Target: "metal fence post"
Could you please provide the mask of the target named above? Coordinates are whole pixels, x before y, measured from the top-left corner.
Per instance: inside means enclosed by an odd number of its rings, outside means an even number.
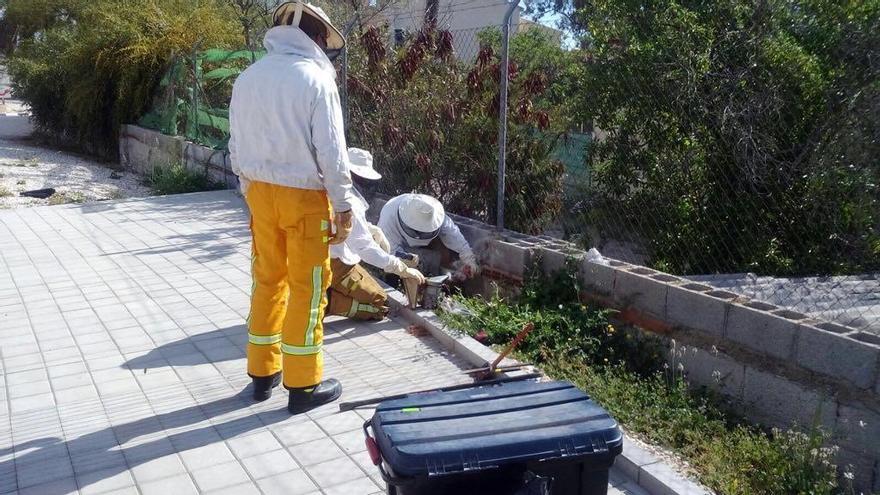
[[[498,228],[504,228],[505,179],[506,175],[506,149],[507,127],[507,109],[509,58],[510,20],[520,0],[511,0],[505,15],[502,30],[502,47],[499,113],[499,135],[498,139],[499,145],[498,168],[497,201],[496,224]]]

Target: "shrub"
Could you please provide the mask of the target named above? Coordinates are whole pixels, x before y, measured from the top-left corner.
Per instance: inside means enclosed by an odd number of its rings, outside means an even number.
[[[240,30],[228,4],[219,0],[100,0],[87,2],[78,0],[9,0],[9,18],[22,24],[25,37],[12,56],[9,66],[15,94],[30,105],[34,122],[40,130],[70,139],[87,151],[111,158],[116,154],[118,129],[121,124],[134,122],[146,110],[157,83],[175,54],[192,52],[200,47],[237,45],[241,43]]]
[[[165,166],[167,167],[156,166],[152,169],[145,182],[152,190],[153,194],[160,195],[178,194],[222,189],[223,186],[212,180],[206,173],[194,171],[186,168],[180,164]]]
[[[877,165],[880,143],[876,138],[880,93],[875,55],[880,49],[880,2],[805,0],[793,2],[754,2],[746,0],[658,1],[646,6],[643,2],[592,0],[558,3],[575,5],[571,18],[588,33],[578,93],[588,96],[577,100],[579,119],[592,122],[602,133],[588,153],[589,168],[595,172],[593,196],[576,206],[586,222],[600,227],[605,237],[642,240],[649,246],[653,266],[683,274],[750,271],[778,275],[845,274],[880,270],[880,169]]]
[[[656,444],[676,451],[684,458],[702,482],[722,495],[834,494],[845,492],[846,480],[839,484],[834,459],[835,447],[822,447],[831,437],[817,426],[800,429],[765,431],[744,422],[727,411],[727,405],[714,394],[688,387],[682,368],[666,366],[665,352],[681,352],[672,342],[673,349],[661,349],[659,340],[616,328],[608,322],[609,312],[582,305],[578,297],[580,290],[575,272],[567,269],[550,277],[532,276],[517,300],[509,300],[455,297],[467,311],[444,311],[440,317],[453,327],[472,335],[485,332],[489,344],[506,345],[525,321],[532,321],[536,328],[516,349],[523,360],[539,364],[548,375],[575,383],[610,412],[628,431]]]
[[[351,43],[350,68],[347,82],[350,108],[349,134],[352,144],[373,150],[377,167],[385,174],[381,186],[384,192],[395,194],[416,190],[436,196],[453,212],[488,221],[495,221],[496,210],[498,108],[500,71],[497,51],[487,44],[473,63],[460,61],[453,54],[453,34],[427,27],[394,52],[385,48],[385,33],[371,27]],[[546,88],[548,75],[540,65],[519,71],[515,60],[511,65],[510,115],[508,140],[506,214],[508,226],[527,232],[539,231],[559,212],[563,170],[562,165],[551,157],[556,142],[566,126],[561,107],[539,97]]]

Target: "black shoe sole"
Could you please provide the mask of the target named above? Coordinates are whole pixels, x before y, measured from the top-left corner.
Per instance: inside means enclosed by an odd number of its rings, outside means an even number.
[[[258,402],[262,402],[271,398],[273,391],[281,382],[281,373],[279,373],[275,375],[274,374],[271,386],[265,390],[254,390],[253,399]]]
[[[333,395],[324,400],[320,401],[310,402],[306,404],[302,404],[294,406],[288,404],[288,411],[292,414],[300,414],[311,410],[326,404],[336,401],[342,394],[341,386],[340,389]]]

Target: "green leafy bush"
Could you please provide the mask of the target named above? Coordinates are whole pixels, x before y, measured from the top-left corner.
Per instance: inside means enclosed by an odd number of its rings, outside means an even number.
[[[241,44],[240,29],[229,5],[221,0],[109,0],[82,1],[77,0],[9,0],[8,19],[22,26],[23,40],[8,63],[15,95],[30,105],[34,122],[42,130],[71,140],[87,151],[111,158],[116,156],[118,130],[121,124],[134,122],[147,109],[159,80],[176,54],[189,53],[206,46],[226,47]]]
[[[165,167],[156,166],[152,169],[145,182],[152,190],[153,194],[160,195],[178,194],[223,189],[222,185],[215,182],[208,175],[203,172],[199,172],[188,169],[180,164],[176,164]]]
[[[599,137],[588,152],[588,167],[594,171],[592,194],[571,207],[584,216],[568,223],[570,234],[581,234],[584,224],[599,226],[603,238],[640,241],[648,246],[653,266],[682,274],[749,271],[777,275],[847,274],[880,270],[880,176],[877,119],[880,108],[880,71],[875,55],[880,49],[880,2],[820,0],[754,2],[747,0],[660,1],[655,2],[591,0],[572,2],[572,20],[587,33],[579,87],[578,119],[594,123]]]
[[[471,335],[485,334],[489,344],[499,346],[509,342],[524,322],[532,321],[536,328],[517,349],[521,359],[540,365],[550,376],[571,381],[586,391],[609,411],[628,431],[650,442],[676,451],[684,458],[700,480],[721,495],[760,495],[799,494],[827,495],[851,492],[846,477],[839,481],[834,460],[835,448],[826,446],[830,434],[817,427],[765,431],[742,421],[728,411],[727,405],[717,396],[707,391],[691,389],[684,380],[684,370],[665,361],[666,353],[678,351],[673,340],[673,349],[662,349],[658,339],[618,329],[609,323],[607,311],[583,305],[579,300],[580,289],[574,271],[560,271],[552,277],[532,276],[517,300],[455,297],[466,310],[441,312],[441,318],[451,326]]]

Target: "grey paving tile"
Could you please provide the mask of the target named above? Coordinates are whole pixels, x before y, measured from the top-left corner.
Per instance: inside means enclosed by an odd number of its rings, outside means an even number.
[[[18,491],[19,495],[62,495],[75,494],[79,493],[75,479],[71,477],[57,480],[42,484],[25,488]]]
[[[31,461],[32,457],[24,456],[16,459],[16,471],[19,490],[60,480],[68,479],[72,479],[74,474],[69,458],[61,457],[56,457],[50,462]]]
[[[334,459],[340,458],[346,455],[329,437],[327,437],[289,447],[291,453],[302,466],[310,466]]]
[[[243,460],[242,464],[253,479],[260,479],[299,469],[300,468],[288,452],[283,449],[261,454]]]
[[[247,474],[237,461],[217,465],[194,471],[191,474],[195,481],[198,487],[202,491],[210,491],[248,482],[250,480]]]
[[[117,493],[128,488],[135,488],[134,479],[126,469],[106,469],[99,471],[93,471],[86,473],[76,475],[76,481],[80,488],[80,492],[84,495],[97,495],[101,493]]]
[[[145,483],[139,483],[140,490],[143,495],[183,495],[192,494],[197,495],[198,491],[189,475],[183,473]]]
[[[71,454],[72,463],[75,474],[79,477],[94,472],[101,472],[112,469],[121,470],[127,470],[127,465],[121,451],[117,450],[103,450],[97,450],[85,451]]]
[[[214,443],[187,450],[181,451],[180,454],[186,467],[192,471],[236,460],[232,453],[225,444],[221,443]]]
[[[67,447],[71,455],[76,455],[82,453],[114,449],[118,446],[117,439],[112,429],[106,428],[98,430],[93,430],[85,434],[68,439]]]
[[[370,495],[384,493],[384,489],[381,488],[368,477],[363,477],[334,486],[326,488],[322,491],[327,495],[351,495],[355,494]]]
[[[321,418],[316,421],[320,427],[330,435],[334,435],[356,430],[361,430],[363,426],[364,420],[354,411],[345,412],[334,414]]]
[[[52,390],[48,381],[33,381],[35,382],[26,383],[7,387],[7,391],[8,395],[11,399],[15,399],[25,397],[42,394],[51,394]]]
[[[232,451],[238,458],[243,459],[256,455],[277,450],[282,448],[282,446],[271,432],[267,431],[262,431],[257,433],[239,437],[227,440],[227,444]]]
[[[92,385],[91,375],[83,372],[80,373],[51,378],[51,383],[54,390],[59,391],[79,387]]]
[[[89,372],[85,362],[81,361],[76,361],[78,362],[54,366],[48,369],[49,375],[53,379],[55,378],[73,375],[78,375]]]
[[[143,484],[150,481],[186,472],[185,468],[177,454],[172,453],[164,456],[151,459],[146,459],[139,463],[129,460],[129,465],[133,465],[131,471],[139,485]],[[128,451],[125,456],[128,458]]]
[[[55,404],[54,399],[51,393],[31,396],[15,399],[11,399],[11,410],[13,414],[36,410],[54,408]]]
[[[98,399],[98,393],[96,389],[93,385],[88,385],[86,386],[76,387],[63,390],[59,390],[55,392],[56,403],[60,405],[70,404],[80,402],[94,400]]]
[[[335,435],[334,434],[333,439],[347,454],[352,455],[366,450],[366,445],[364,441],[364,436],[363,431],[357,430]]]
[[[265,495],[310,495],[317,492],[318,488],[309,476],[302,470],[298,470],[259,480],[257,480],[257,485]]]
[[[15,386],[38,382],[48,382],[48,376],[45,370],[41,369],[40,370],[36,370],[20,372],[12,372],[6,376],[6,381],[8,386]]]
[[[272,430],[285,446],[289,446],[296,445],[327,437],[325,433],[314,421],[307,420],[303,422],[284,426],[280,428],[275,428]]]
[[[345,457],[303,468],[314,479],[322,490],[337,485],[363,477],[365,474],[353,461]]]
[[[140,388],[136,381],[133,378],[127,379],[99,382],[96,383],[96,387],[100,396],[105,397],[116,395],[130,394],[134,391],[140,392]]]
[[[260,495],[261,493],[258,487],[252,481],[247,483],[241,484],[207,492],[207,495]]]
[[[28,354],[10,357],[4,354],[4,364],[6,369],[10,370],[11,373],[41,369],[45,366],[37,351],[35,354]]]

